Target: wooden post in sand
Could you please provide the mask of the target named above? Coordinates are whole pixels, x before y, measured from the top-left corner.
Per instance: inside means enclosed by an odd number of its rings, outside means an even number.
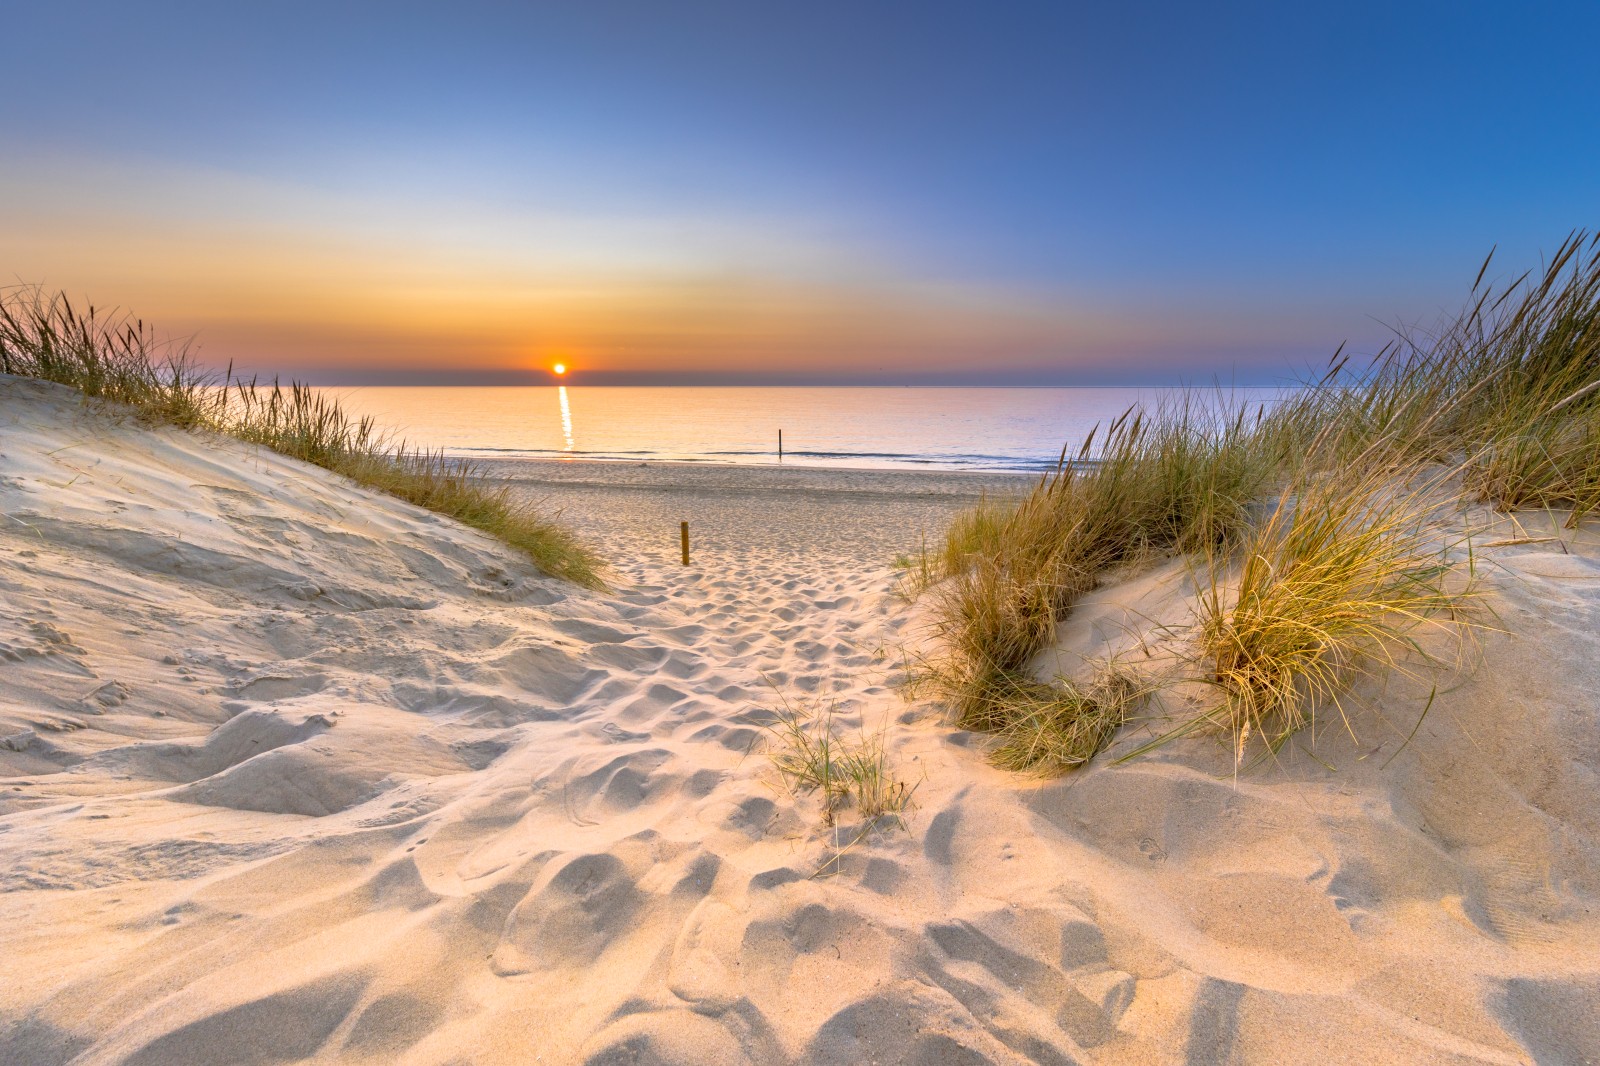
[[[689,543],[689,523],[683,520],[680,524],[680,532],[682,565],[688,566],[690,562]]]

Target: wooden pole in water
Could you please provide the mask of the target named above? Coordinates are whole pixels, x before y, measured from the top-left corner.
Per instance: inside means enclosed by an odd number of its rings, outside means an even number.
[[[683,520],[680,524],[681,553],[682,565],[688,566],[690,562],[689,533],[689,523]]]
[[[783,457],[783,432],[780,427],[778,431],[778,457],[781,463]]]

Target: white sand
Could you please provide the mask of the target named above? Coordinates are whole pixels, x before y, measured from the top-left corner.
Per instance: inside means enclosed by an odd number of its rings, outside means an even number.
[[[1334,730],[1234,783],[1230,755],[1210,740],[1184,741],[1148,758],[1039,786],[986,766],[982,738],[949,729],[892,687],[915,614],[892,597],[888,558],[916,537],[917,507],[936,517],[969,497],[974,482],[934,476],[881,491],[861,475],[774,485],[772,472],[675,475],[668,469],[520,473],[528,490],[560,499],[554,480],[577,476],[568,515],[595,527],[620,566],[615,594],[585,593],[543,577],[484,537],[306,467],[232,443],[134,427],[88,411],[67,391],[0,379],[0,1063],[196,1064],[316,1061],[445,1063],[1600,1062],[1600,549],[1591,535],[1489,550],[1504,634],[1489,638],[1477,674],[1438,700],[1410,745],[1396,753],[1422,702],[1415,685],[1395,683],[1357,717],[1359,745]],[[895,763],[919,788],[909,833],[885,833],[846,854],[837,877],[810,878],[830,852],[814,803],[777,793],[751,744],[775,698],[768,681],[792,698],[832,698],[848,722],[890,726]],[[693,567],[676,565],[675,512],[692,497],[704,528]],[[1114,603],[1084,614],[1078,660],[1120,628]],[[1160,595],[1146,578],[1116,602]]]

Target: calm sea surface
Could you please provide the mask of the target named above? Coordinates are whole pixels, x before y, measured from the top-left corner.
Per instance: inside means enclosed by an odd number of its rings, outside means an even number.
[[[777,463],[778,433],[783,431],[784,463],[811,466],[991,470],[1033,470],[1054,464],[1064,444],[1078,445],[1095,424],[1115,417],[1132,404],[1154,402],[1159,392],[1134,388],[558,387],[375,387],[332,389],[347,407],[403,434],[409,443],[469,456],[687,461],[734,464]],[[1232,403],[1271,404],[1279,389],[1233,389],[1227,396]],[[1218,402],[1216,390],[1195,390],[1205,403]]]

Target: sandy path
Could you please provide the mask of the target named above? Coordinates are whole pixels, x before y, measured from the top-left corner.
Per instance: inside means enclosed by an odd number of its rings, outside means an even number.
[[[897,653],[916,616],[890,594],[893,541],[970,493],[970,481],[905,501],[857,476],[743,490],[646,468],[625,484],[570,485],[569,512],[597,530],[620,564],[615,594],[588,594],[541,577],[487,539],[298,465],[237,446],[107,421],[58,390],[0,381],[0,958],[0,1061],[26,1063],[552,1063],[1581,1062],[1600,1056],[1600,816],[1595,813],[1600,553],[1590,536],[1497,550],[1497,607],[1520,636],[1490,639],[1479,674],[1430,715],[1410,747],[1370,721],[1359,744],[1329,732],[1314,752],[1233,782],[1226,753],[1204,740],[1044,786],[1007,777],[982,762],[981,743],[895,692]],[[836,876],[812,877],[832,852],[813,803],[777,792],[752,745],[776,695],[835,702],[845,723],[888,726],[895,766],[919,787],[909,832],[884,832],[846,855]],[[704,528],[692,568],[676,565],[675,522],[689,499]],[[1398,720],[1418,699],[1397,684],[1369,701]]]

